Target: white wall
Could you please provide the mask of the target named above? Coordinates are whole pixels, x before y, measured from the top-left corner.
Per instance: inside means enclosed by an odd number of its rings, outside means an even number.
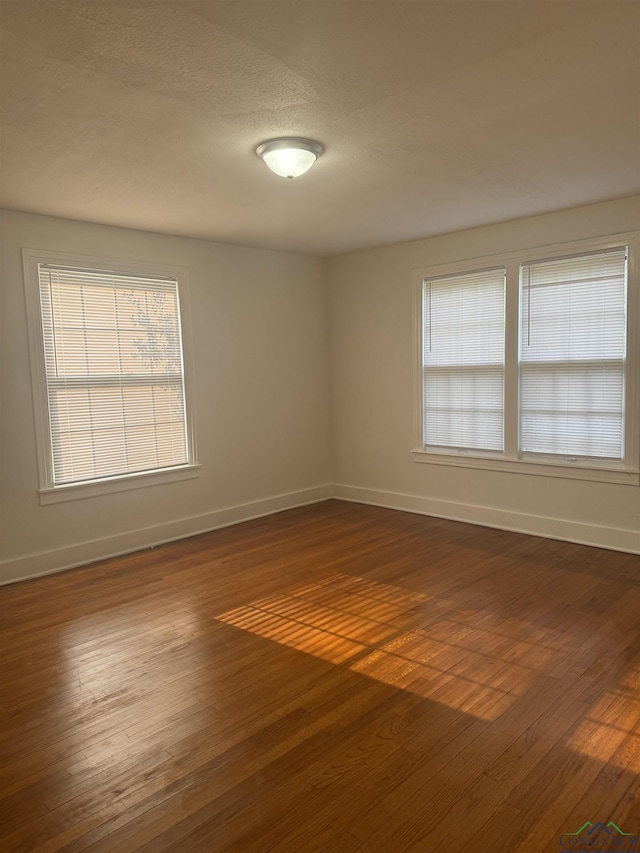
[[[337,496],[610,547],[640,551],[640,487],[608,484],[414,463],[410,452],[413,445],[413,269],[459,260],[635,230],[640,227],[640,198],[635,197],[337,257],[329,261],[333,414],[334,492]]]
[[[325,262],[320,259],[11,212],[2,213],[2,353],[1,569],[6,580],[45,572],[327,496],[331,477]],[[196,381],[196,431],[201,472],[200,478],[86,499],[39,506],[36,455],[21,253],[22,247],[188,267],[189,274]]]
[[[640,488],[636,487],[413,463],[413,332],[412,269],[502,252],[628,231],[640,228],[640,198],[635,197],[324,260],[11,212],[2,213],[1,343],[0,576],[8,581],[73,565],[331,495],[611,547],[640,551]],[[189,268],[197,391],[196,428],[202,473],[197,479],[40,507],[20,248],[24,247],[182,266]]]

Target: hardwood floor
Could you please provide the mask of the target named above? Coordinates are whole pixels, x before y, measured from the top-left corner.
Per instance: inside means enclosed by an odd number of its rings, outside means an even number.
[[[640,833],[640,557],[370,507],[331,501],[2,589],[3,706],[0,847],[4,851],[176,851],[424,853],[510,853],[559,851],[559,834],[575,832],[586,822],[612,821],[626,833]]]

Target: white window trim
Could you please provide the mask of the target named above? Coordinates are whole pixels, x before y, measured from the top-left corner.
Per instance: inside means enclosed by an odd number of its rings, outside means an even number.
[[[195,419],[195,374],[192,348],[191,319],[188,279],[188,272],[185,268],[151,262],[130,261],[81,255],[71,253],[23,248],[22,252],[35,430],[39,486],[37,490],[40,504],[44,505],[179,481],[200,476],[194,427]],[[182,334],[184,381],[185,390],[188,457],[190,462],[186,465],[58,486],[54,485],[47,399],[47,390],[38,275],[38,264],[64,265],[111,271],[118,273],[174,278],[178,280]]]
[[[414,334],[414,407],[413,420],[414,442],[412,453],[414,461],[421,463],[571,479],[596,481],[640,486],[640,265],[639,260],[640,232],[634,231],[598,238],[544,246],[469,259],[413,270]],[[522,263],[613,248],[622,245],[629,246],[627,300],[627,347],[625,409],[625,460],[620,464],[581,459],[576,462],[526,457],[518,451],[518,387],[520,267]],[[422,373],[422,289],[424,279],[469,272],[482,267],[502,265],[506,268],[505,330],[505,453],[478,453],[468,450],[423,448],[422,423],[423,394]]]

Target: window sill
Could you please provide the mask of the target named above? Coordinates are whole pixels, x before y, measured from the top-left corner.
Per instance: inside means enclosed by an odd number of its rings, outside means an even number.
[[[174,482],[199,477],[201,465],[196,464],[182,467],[151,472],[143,472],[110,479],[65,485],[52,488],[43,488],[38,491],[40,505],[44,505],[99,496],[112,493],[132,490],[145,487],[168,484]]]
[[[436,451],[412,450],[413,460],[419,463],[497,471],[576,480],[581,480],[639,486],[640,482],[640,472],[636,470],[602,466],[588,466],[571,463],[551,463],[528,459],[508,459],[501,457],[490,456],[442,453]]]

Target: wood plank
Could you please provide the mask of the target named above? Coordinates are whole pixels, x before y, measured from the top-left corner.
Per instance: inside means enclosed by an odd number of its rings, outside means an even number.
[[[558,835],[591,820],[612,820],[628,832],[640,832],[640,666],[639,557],[365,506],[328,501],[77,569],[0,589],[3,678],[0,742],[0,848],[4,851],[212,852],[255,853],[301,851],[412,853],[458,849],[521,851],[556,849]]]

